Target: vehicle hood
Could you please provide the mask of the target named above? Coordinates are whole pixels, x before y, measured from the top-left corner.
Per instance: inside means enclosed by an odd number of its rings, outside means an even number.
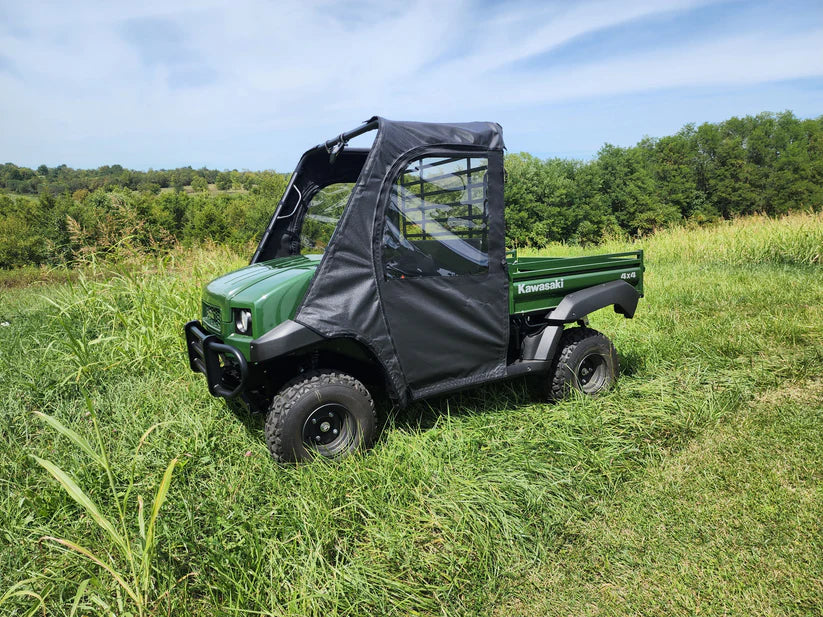
[[[275,287],[296,277],[305,276],[306,272],[314,272],[322,255],[301,255],[278,258],[248,266],[224,275],[208,283],[205,289],[204,299],[208,300],[208,295],[219,301],[233,300],[253,302],[258,299],[267,289]]]
[[[206,285],[203,292],[203,303],[220,312],[220,327],[212,321],[213,327],[226,335],[231,332],[232,308],[248,308],[252,309],[255,337],[285,320],[293,317],[320,262],[322,255],[300,256],[282,257],[248,266],[219,277]]]

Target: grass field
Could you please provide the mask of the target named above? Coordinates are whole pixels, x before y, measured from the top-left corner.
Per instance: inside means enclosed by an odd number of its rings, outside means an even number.
[[[532,401],[521,381],[491,386],[390,414],[375,450],[339,463],[280,468],[269,459],[259,419],[234,414],[222,401],[207,397],[204,379],[189,372],[183,352],[181,325],[198,313],[200,284],[246,260],[223,251],[188,251],[120,270],[92,264],[62,282],[57,272],[0,288],[0,448],[0,614],[99,615],[819,615],[823,600],[823,263],[823,215],[747,219],[708,229],[674,229],[646,238],[646,295],[632,321],[604,310],[592,316],[592,325],[612,337],[620,354],[623,374],[616,390],[596,400],[576,398],[553,406]],[[99,564],[69,549],[72,542],[95,554]],[[55,419],[74,433],[62,432],[35,411]],[[555,255],[579,252],[575,247],[555,246]],[[630,248],[615,242],[595,250]],[[169,490],[153,524],[164,487]],[[55,476],[75,491],[72,499]],[[56,465],[47,471],[34,457]]]

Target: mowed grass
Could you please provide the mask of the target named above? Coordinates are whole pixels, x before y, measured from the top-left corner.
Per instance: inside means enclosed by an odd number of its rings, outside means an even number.
[[[680,451],[663,458],[626,483],[591,518],[570,523],[563,546],[512,589],[507,600],[495,609],[494,615],[550,616],[555,615],[820,615],[823,596],[823,520],[823,445],[820,435],[823,394],[823,379],[792,381],[762,394],[727,422],[703,433]]]
[[[171,459],[179,459],[158,523],[146,614],[273,615],[814,614],[822,604],[821,375],[823,360],[823,217],[799,214],[780,220],[748,219],[709,229],[666,231],[639,242],[647,255],[646,294],[633,321],[606,310],[592,316],[592,324],[615,340],[624,370],[616,390],[596,400],[579,397],[553,406],[531,400],[523,382],[508,382],[391,413],[374,450],[335,464],[278,467],[268,457],[259,420],[237,414],[207,394],[203,378],[188,371],[181,333],[182,323],[198,314],[201,283],[245,261],[226,252],[192,252],[117,270],[91,264],[82,275],[60,284],[52,278],[0,292],[0,391],[0,613],[74,615],[138,614],[138,608],[106,570],[44,536],[75,541],[102,557],[114,572],[128,573],[128,566],[108,536],[31,456],[48,459],[70,474],[106,517],[118,519],[105,469],[32,412],[45,412],[92,441],[93,426],[84,395],[94,406],[120,498],[126,499],[125,532],[136,547],[141,541],[138,495],[148,505]],[[546,252],[569,255],[578,248],[555,246]],[[614,243],[596,250],[624,250],[637,246]]]

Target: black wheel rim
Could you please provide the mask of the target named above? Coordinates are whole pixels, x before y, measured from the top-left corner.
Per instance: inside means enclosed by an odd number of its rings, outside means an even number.
[[[309,415],[304,423],[302,434],[303,441],[307,448],[315,449],[324,456],[332,456],[347,450],[354,439],[355,433],[354,418],[350,411],[343,405],[335,403],[329,403],[320,406]]]
[[[594,353],[584,357],[578,365],[575,375],[578,386],[581,391],[587,394],[593,394],[598,392],[608,384],[608,366],[605,358],[602,354]]]

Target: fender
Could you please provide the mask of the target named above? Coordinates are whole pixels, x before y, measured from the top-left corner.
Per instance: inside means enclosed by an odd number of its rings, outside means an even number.
[[[265,334],[250,342],[250,363],[254,364],[287,355],[294,352],[318,350],[334,352],[355,361],[373,366],[385,383],[387,392],[395,399],[401,400],[400,392],[388,378],[386,368],[368,346],[354,338],[328,338],[320,335],[310,328],[292,320],[286,320]]]
[[[565,323],[577,321],[592,312],[613,304],[615,312],[623,315],[627,318],[633,318],[640,295],[635,288],[624,280],[616,280],[568,294],[561,302],[548,316],[549,322],[561,322]]]
[[[549,325],[541,332],[526,338],[523,344],[523,360],[550,361],[556,352],[563,330],[564,324],[581,320],[590,313],[610,305],[614,305],[614,311],[628,318],[633,318],[640,295],[635,288],[623,280],[616,280],[568,294],[548,316]]]
[[[251,362],[259,362],[278,357],[323,341],[325,338],[305,326],[290,320],[286,320],[262,336],[251,341],[249,353]]]

